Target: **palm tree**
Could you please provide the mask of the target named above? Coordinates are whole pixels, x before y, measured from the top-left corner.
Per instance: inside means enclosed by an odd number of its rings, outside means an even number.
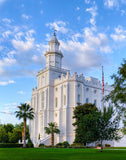
[[[34,113],[33,108],[31,108],[29,104],[25,103],[23,105],[22,103],[19,107],[18,105],[18,109],[20,110],[15,112],[17,118],[18,116],[19,119],[23,119],[23,124],[24,138],[24,142],[23,147],[26,148],[26,120],[28,119],[32,120],[34,117]]]
[[[47,134],[51,134],[51,145],[54,145],[54,133],[59,134],[60,134],[60,131],[57,126],[55,122],[50,122],[52,123],[48,123],[49,127],[45,127],[45,130]]]

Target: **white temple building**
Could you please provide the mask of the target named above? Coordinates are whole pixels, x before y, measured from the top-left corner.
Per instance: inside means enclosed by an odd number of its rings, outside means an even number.
[[[97,79],[92,77],[86,78],[82,74],[78,75],[76,72],[71,76],[70,71],[62,68],[62,61],[63,55],[59,48],[60,44],[56,37],[55,32],[54,32],[53,36],[49,42],[49,50],[45,53],[46,61],[46,67],[38,72],[37,77],[37,86],[33,89],[31,101],[31,107],[34,108],[35,116],[34,120],[30,120],[30,135],[32,142],[33,140],[34,145],[38,145],[39,143],[43,143],[50,146],[51,137],[45,133],[44,128],[48,126],[48,123],[52,122],[56,122],[60,130],[60,134],[55,136],[55,144],[60,142],[67,141],[71,144],[74,140],[75,137],[74,128],[72,124],[74,122],[73,118],[73,110],[77,105],[78,102],[83,104],[86,103],[94,103],[98,109],[102,109],[102,86],[101,82]],[[104,95],[106,95],[110,92],[112,88],[106,83],[104,86]],[[122,142],[119,144],[113,142],[113,146],[116,144],[116,146],[122,146]],[[108,105],[110,104],[105,104]]]

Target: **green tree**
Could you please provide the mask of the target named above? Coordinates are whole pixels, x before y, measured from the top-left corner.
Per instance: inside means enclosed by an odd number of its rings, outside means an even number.
[[[16,143],[20,140],[22,139],[22,133],[20,129],[14,128],[12,133],[10,132],[8,132],[9,142],[12,143]]]
[[[97,136],[95,128],[96,117],[98,110],[95,106],[95,105],[90,103],[86,103],[82,105],[80,104],[79,103],[77,107],[75,107],[73,114],[73,118],[75,119],[75,123],[72,124],[76,127],[75,132],[75,141],[73,142],[78,143],[84,143],[82,144],[86,145],[86,143],[92,142],[96,140],[97,138]]]
[[[0,143],[7,143],[8,141],[8,134],[5,129],[4,126],[1,126],[0,129]]]
[[[0,128],[0,136],[1,142],[5,143],[9,143],[9,138],[8,134],[9,132],[12,133],[14,128],[15,127],[11,124],[6,124],[2,125],[1,123]]]
[[[19,111],[14,112],[16,113],[16,117],[20,118],[18,119],[23,119],[23,123],[24,127],[23,125],[24,129],[24,142],[23,147],[26,148],[26,123],[27,119],[28,119],[32,120],[34,117],[34,113],[33,108],[30,107],[30,105],[25,103],[26,104],[20,104],[22,105],[18,106]]]
[[[52,123],[48,123],[48,126],[50,127],[45,127],[45,131],[47,134],[51,134],[51,145],[54,145],[54,134],[57,133],[55,134],[60,134],[60,131],[57,126],[55,122],[50,122]]]
[[[103,149],[103,140],[119,140],[121,137],[119,131],[120,131],[119,126],[120,118],[118,114],[117,116],[116,112],[115,114],[112,107],[108,107],[107,110],[105,107],[103,111],[104,112],[100,111],[98,112],[97,117],[96,126],[97,136],[97,140],[100,141],[101,145],[101,153]]]
[[[122,115],[126,118],[126,109],[124,107],[126,104],[126,59],[124,59],[122,65],[121,63],[121,67],[118,68],[117,74],[113,74],[111,77],[114,81],[113,86],[112,84],[113,89],[107,97],[106,95],[106,100],[112,99],[111,100],[111,102],[115,104],[116,107],[118,107],[118,112],[121,113],[121,112],[125,114]],[[126,122],[124,119],[123,123],[124,121],[124,126],[122,130],[125,135],[126,133]]]
[[[5,124],[7,125],[4,124],[3,126],[8,134],[8,132],[11,132],[12,134],[14,127],[14,125],[12,124]]]
[[[117,74],[113,74],[111,77],[114,81],[113,86],[112,84],[113,89],[107,97],[106,95],[106,100],[107,100],[111,99],[112,103],[113,103],[117,106],[121,105],[121,106],[125,104],[126,104],[126,59],[124,59],[124,62],[120,65],[122,66],[118,68]]]
[[[24,128],[23,122],[19,124],[16,124],[14,128],[21,131],[21,135]],[[29,139],[30,138],[29,131],[29,125],[26,125],[26,139]]]

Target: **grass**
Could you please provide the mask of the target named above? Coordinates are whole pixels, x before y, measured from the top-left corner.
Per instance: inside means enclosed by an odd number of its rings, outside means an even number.
[[[21,148],[0,148],[0,160],[125,160],[126,158],[126,151],[124,150],[104,150],[101,154],[100,150],[94,149],[65,149],[47,148],[49,149],[35,148],[30,149],[28,148],[25,149]]]

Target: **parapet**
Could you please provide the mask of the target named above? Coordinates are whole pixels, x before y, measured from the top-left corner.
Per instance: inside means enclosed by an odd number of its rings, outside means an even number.
[[[85,78],[84,77],[82,73],[79,75],[78,76],[77,72],[73,72],[75,73],[72,75],[68,72],[64,75],[65,74],[61,74],[61,77],[57,79],[54,80],[54,85],[56,85],[60,83],[62,83],[66,81],[78,81],[83,83]]]

